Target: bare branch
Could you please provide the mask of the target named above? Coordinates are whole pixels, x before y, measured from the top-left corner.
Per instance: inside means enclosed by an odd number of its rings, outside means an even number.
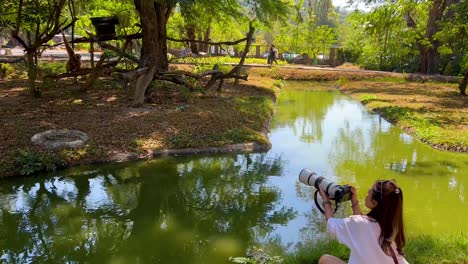
[[[190,91],[194,91],[195,88],[183,78],[181,76],[168,74],[165,74],[161,75],[156,75],[155,77],[160,80],[163,80],[188,87]]]
[[[121,78],[127,80],[131,80],[135,79],[139,76],[146,73],[150,69],[147,67],[143,68],[142,68],[127,72],[121,73],[120,74]]]
[[[109,44],[99,41],[98,44],[99,45],[103,48],[111,50],[122,56],[131,60],[136,63],[140,63],[139,62],[140,59],[127,53],[123,50]],[[127,46],[126,44],[125,46]]]
[[[97,78],[102,74],[103,74],[102,67],[102,65],[105,60],[106,56],[104,55],[102,55],[96,66],[95,71],[92,72],[86,82],[86,83],[81,86],[80,91],[83,92],[87,91],[94,83]]]

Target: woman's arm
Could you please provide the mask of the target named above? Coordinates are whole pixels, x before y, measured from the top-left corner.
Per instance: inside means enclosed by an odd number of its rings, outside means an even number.
[[[331,202],[327,194],[320,188],[319,187],[319,192],[322,197],[323,202],[324,214],[327,220],[330,218],[334,217],[334,214],[331,206]]]
[[[363,215],[359,204],[359,200],[357,198],[357,189],[356,191],[355,187],[351,186],[352,197],[351,200],[351,205],[353,213],[353,215]]]

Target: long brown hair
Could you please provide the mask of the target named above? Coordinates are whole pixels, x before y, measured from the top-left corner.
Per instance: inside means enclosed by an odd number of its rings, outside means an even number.
[[[376,181],[372,188],[372,199],[377,201],[377,206],[372,209],[367,215],[375,220],[380,224],[381,232],[379,239],[380,245],[383,251],[388,254],[390,250],[391,241],[395,241],[399,254],[403,255],[403,249],[406,243],[405,236],[405,232],[403,224],[403,193],[400,187],[396,184],[394,180],[384,180],[382,181]]]

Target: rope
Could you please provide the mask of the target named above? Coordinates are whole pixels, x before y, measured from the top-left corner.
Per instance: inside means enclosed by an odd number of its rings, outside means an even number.
[[[69,0],[68,4],[70,12],[71,18],[72,16],[72,21],[75,21],[76,19],[76,14],[75,9],[74,0]],[[74,39],[75,27],[75,23],[73,23],[72,26],[72,32],[71,41],[72,47],[74,50],[75,46]]]

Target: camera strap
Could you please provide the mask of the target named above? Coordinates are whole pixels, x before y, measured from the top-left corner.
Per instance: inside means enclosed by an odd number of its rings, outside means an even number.
[[[325,214],[323,209],[318,202],[318,196],[319,190],[316,190],[314,194],[314,201],[316,205],[316,206],[322,214]],[[338,202],[335,199],[335,207],[334,214],[335,214],[339,206]]]

